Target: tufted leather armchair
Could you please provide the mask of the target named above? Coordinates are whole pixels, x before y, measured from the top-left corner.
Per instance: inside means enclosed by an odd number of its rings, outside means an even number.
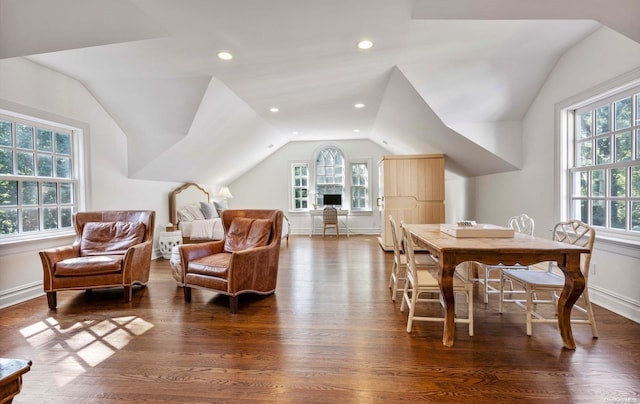
[[[213,290],[229,296],[231,313],[236,313],[238,306],[238,295],[245,293],[270,294],[275,293],[279,261],[283,216],[283,212],[279,210],[233,210],[227,209],[221,214],[225,236],[223,240],[196,244],[187,244],[179,247],[182,263],[182,279],[185,301],[191,302],[191,287]]]
[[[149,277],[155,222],[155,211],[131,211],[109,211],[79,212],[74,215],[74,226],[76,233],[76,239],[72,245],[40,251],[40,255],[44,274],[44,290],[47,295],[49,309],[55,309],[57,305],[57,290],[90,290],[95,288],[124,287],[125,302],[129,302],[132,297],[132,285],[136,284],[145,285],[148,281]]]

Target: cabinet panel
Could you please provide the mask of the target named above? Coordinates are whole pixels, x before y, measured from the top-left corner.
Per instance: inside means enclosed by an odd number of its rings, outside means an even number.
[[[380,240],[381,247],[386,250],[393,250],[392,238],[387,216],[392,215],[398,224],[402,221],[409,223],[443,223],[445,217],[444,194],[444,155],[410,155],[408,156],[384,156],[380,163],[379,170],[381,183],[379,187],[382,191],[382,219],[384,223]]]

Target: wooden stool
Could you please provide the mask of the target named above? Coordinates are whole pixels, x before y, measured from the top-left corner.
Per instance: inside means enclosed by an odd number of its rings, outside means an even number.
[[[29,371],[32,364],[32,362],[18,359],[10,359],[0,358],[0,404],[11,403],[14,397],[20,392],[22,384],[22,375]]]

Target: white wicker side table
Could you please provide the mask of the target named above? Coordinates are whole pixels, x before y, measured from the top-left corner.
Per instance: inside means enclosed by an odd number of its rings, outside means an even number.
[[[172,248],[178,245],[182,245],[182,234],[180,230],[175,231],[161,231],[159,237],[159,247],[164,259],[171,259],[171,254]]]
[[[179,251],[179,245],[172,247],[170,261],[171,270],[171,274],[176,282],[177,282],[179,286],[183,286],[182,279],[182,263]]]

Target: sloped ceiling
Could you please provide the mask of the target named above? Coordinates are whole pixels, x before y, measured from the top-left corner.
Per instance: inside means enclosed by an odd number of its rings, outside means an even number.
[[[230,182],[290,141],[370,138],[393,153],[443,152],[449,156],[449,167],[462,175],[475,176],[518,169],[520,164],[520,122],[556,61],[566,50],[605,24],[640,43],[640,28],[632,17],[640,14],[640,2],[633,0],[583,0],[577,8],[575,1],[541,0],[526,2],[507,0],[349,0],[309,1],[219,0],[0,0],[0,58],[24,57],[81,81],[121,127],[128,139],[128,173],[131,178],[213,184]],[[365,51],[356,48],[357,41],[371,38],[375,47]],[[231,61],[222,61],[215,56],[222,49],[234,54]],[[354,109],[356,102],[365,103],[365,108]]]

